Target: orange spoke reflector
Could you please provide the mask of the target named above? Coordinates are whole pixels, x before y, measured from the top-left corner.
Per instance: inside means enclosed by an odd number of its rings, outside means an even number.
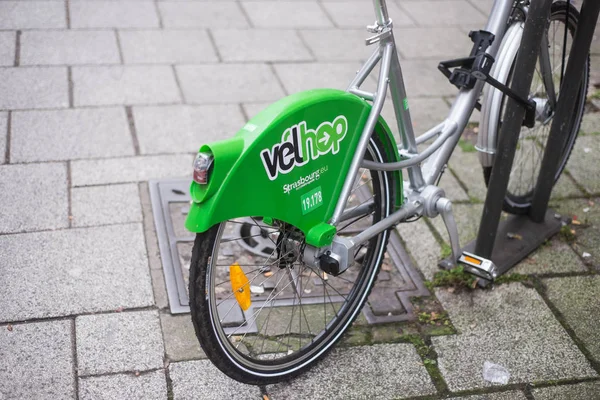
[[[246,311],[250,307],[251,303],[251,294],[249,285],[249,281],[247,277],[242,269],[238,263],[235,263],[229,266],[230,279],[233,291],[236,299],[242,310]]]
[[[468,262],[473,263],[471,264],[481,265],[482,262],[479,260],[469,256],[465,255],[464,258],[465,261]]]

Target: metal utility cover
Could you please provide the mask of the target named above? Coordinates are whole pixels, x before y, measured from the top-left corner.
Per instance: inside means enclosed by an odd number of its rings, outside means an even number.
[[[152,206],[171,313],[176,314],[189,312],[188,281],[192,249],[195,235],[185,230],[184,223],[190,205],[189,186],[191,182],[187,179],[177,179],[173,180],[154,180],[149,182]],[[363,310],[365,316],[369,324],[385,323],[412,320],[416,318],[409,298],[430,295],[420,276],[415,269],[410,258],[404,249],[396,231],[392,230],[386,254],[377,281]]]

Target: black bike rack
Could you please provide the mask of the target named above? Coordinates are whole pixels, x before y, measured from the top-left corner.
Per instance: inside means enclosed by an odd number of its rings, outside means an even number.
[[[477,239],[465,246],[463,250],[494,261],[500,275],[505,273],[560,230],[563,223],[562,217],[551,210],[548,206],[561,151],[564,145],[564,133],[569,128],[574,109],[574,102],[579,91],[580,84],[600,9],[600,0],[584,0],[561,87],[558,101],[540,171],[534,192],[530,215],[511,215],[505,221],[500,221],[503,202],[506,193],[520,131],[525,113],[525,106],[511,97],[507,99],[507,104],[480,224]],[[527,97],[534,73],[543,32],[546,26],[550,11],[552,0],[537,0],[531,4],[525,24],[521,45],[515,63],[521,66],[522,73],[515,76],[511,84],[511,91],[522,97]]]

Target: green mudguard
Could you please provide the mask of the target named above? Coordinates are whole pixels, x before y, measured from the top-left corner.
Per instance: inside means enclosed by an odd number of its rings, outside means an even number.
[[[193,203],[186,221],[186,228],[193,232],[204,232],[213,225],[229,219],[246,216],[263,217],[267,220],[277,219],[296,226],[304,233],[308,244],[319,247],[330,244],[336,229],[327,223],[333,213],[353,156],[371,108],[371,104],[356,96],[342,91],[330,89],[319,89],[298,93],[276,102],[250,120],[233,138],[204,145],[199,151],[213,153],[214,161],[207,186],[192,182],[190,191]],[[380,118],[375,130],[385,144],[389,161],[399,161],[395,142],[386,123]],[[402,180],[399,172],[395,177],[396,193],[402,194]]]

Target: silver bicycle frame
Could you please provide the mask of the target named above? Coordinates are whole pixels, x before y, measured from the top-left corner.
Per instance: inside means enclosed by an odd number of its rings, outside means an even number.
[[[409,181],[405,186],[404,198],[409,199],[426,194],[425,187],[436,184],[453,151],[456,146],[481,93],[484,82],[479,79],[473,89],[461,89],[445,121],[416,138],[412,126],[404,82],[392,30],[392,21],[389,17],[385,0],[373,0],[376,18],[376,24],[367,28],[376,35],[366,40],[368,44],[379,44],[377,48],[361,68],[346,90],[374,103],[364,128],[333,215],[330,221],[331,225],[337,225],[342,219],[346,203],[360,167],[377,170],[394,171],[406,169]],[[384,105],[388,87],[388,82],[401,140],[399,147],[401,161],[392,163],[379,163],[363,159],[371,135]],[[382,231],[398,223],[422,212],[422,203],[418,201],[405,201],[400,209],[349,240],[357,245],[373,237]],[[505,32],[513,4],[513,0],[496,0],[484,29],[495,35],[494,43],[486,50],[491,56],[495,57]],[[365,92],[359,88],[379,62],[380,66],[378,84],[375,93]],[[421,154],[417,149],[418,145],[436,138]]]

